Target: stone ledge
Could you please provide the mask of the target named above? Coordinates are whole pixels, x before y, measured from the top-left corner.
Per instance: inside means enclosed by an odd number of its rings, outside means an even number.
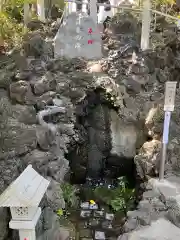
[[[118,238],[118,240],[156,240],[154,239],[162,240],[171,239],[175,240],[179,240],[180,236],[180,229],[178,228],[169,221],[165,219],[161,218],[156,221],[152,222],[153,223],[149,226],[143,228],[136,231],[131,232],[133,233],[123,235]]]

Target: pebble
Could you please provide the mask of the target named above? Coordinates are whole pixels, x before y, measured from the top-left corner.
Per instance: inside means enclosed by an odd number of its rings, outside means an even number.
[[[89,209],[89,202],[82,202],[80,206],[82,209]]]
[[[105,233],[100,231],[95,231],[95,239],[100,240],[105,240]]]
[[[94,217],[103,217],[104,213],[104,211],[95,211],[94,213]]]
[[[81,217],[85,218],[90,216],[91,215],[91,211],[85,210],[87,211],[83,210],[82,210],[80,214]]]
[[[107,220],[108,220],[112,221],[114,218],[114,214],[108,213],[106,213],[105,218]]]
[[[54,105],[57,106],[62,106],[63,105],[63,101],[61,99],[55,98],[53,100]]]

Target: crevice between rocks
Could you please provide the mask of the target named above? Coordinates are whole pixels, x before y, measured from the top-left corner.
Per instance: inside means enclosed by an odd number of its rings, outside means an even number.
[[[131,121],[124,121],[120,116],[118,107],[114,105],[113,100],[110,93],[107,93],[103,88],[99,88],[88,92],[85,98],[76,105],[76,119],[75,128],[78,134],[79,138],[78,142],[70,144],[67,155],[66,153],[64,158],[68,159],[70,167],[70,171],[64,178],[72,184],[85,184],[88,179],[93,179],[93,182],[115,180],[121,176],[126,176],[131,187],[136,187],[137,181],[140,186],[140,182],[136,173],[136,166],[133,159],[144,142],[151,140],[146,131],[142,131],[144,127],[140,120],[138,123]]]

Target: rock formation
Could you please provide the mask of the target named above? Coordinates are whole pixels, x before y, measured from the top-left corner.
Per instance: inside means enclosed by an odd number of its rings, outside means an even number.
[[[160,150],[160,142],[162,137],[164,89],[166,81],[179,81],[180,63],[179,53],[180,43],[177,35],[168,24],[163,25],[157,21],[157,27],[162,27],[161,42],[157,47],[156,35],[151,36],[156,43],[156,48],[145,52],[139,50],[140,25],[132,15],[124,14],[115,19],[106,30],[103,37],[104,45],[104,53],[108,55],[98,62],[91,62],[91,66],[99,64],[98,70],[92,67],[88,71],[89,61],[79,58],[69,60],[64,58],[52,59],[52,50],[40,36],[26,40],[24,50],[26,58],[13,52],[10,56],[0,56],[0,181],[0,193],[23,171],[28,164],[32,164],[39,173],[52,180],[43,203],[44,209],[38,232],[39,240],[49,236],[55,240],[59,232],[55,219],[45,228],[42,222],[46,222],[50,215],[48,211],[56,210],[63,207],[64,202],[58,186],[63,180],[65,175],[69,170],[67,155],[78,146],[83,158],[77,160],[74,154],[74,160],[70,165],[72,169],[79,169],[85,176],[88,169],[102,170],[102,166],[105,161],[111,166],[119,166],[119,169],[125,171],[128,158],[134,159],[137,169],[137,176],[144,181],[150,176],[157,176],[159,168]],[[166,176],[178,174],[179,168],[180,139],[179,134],[180,96],[178,87],[176,97],[176,103],[172,118],[170,129],[170,142],[168,148],[168,157],[166,165]],[[64,108],[64,112],[43,118],[46,122],[55,124],[58,130],[58,135],[54,136],[50,130],[37,122],[37,114],[55,104]],[[3,208],[0,221],[0,240],[7,240],[9,215]],[[150,216],[140,217],[139,215],[127,222],[126,231],[134,230],[137,226],[137,218],[140,226],[149,224],[149,219],[155,219]],[[162,211],[168,210],[159,199],[159,195],[153,199]],[[50,35],[53,36],[58,27],[52,26]],[[159,220],[156,226],[163,226],[170,225]],[[96,94],[97,89],[101,89],[100,93]],[[78,118],[86,122],[77,121]],[[94,114],[89,114],[92,109]],[[147,208],[144,213],[147,215]],[[15,239],[12,235],[10,239]],[[26,63],[23,67],[22,62]]]

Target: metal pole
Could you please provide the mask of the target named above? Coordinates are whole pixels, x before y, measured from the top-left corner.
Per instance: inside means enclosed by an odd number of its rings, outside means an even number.
[[[159,180],[163,180],[164,178],[164,174],[165,166],[167,151],[167,144],[162,144],[162,158],[160,164],[159,179]]]
[[[164,172],[166,159],[167,149],[169,134],[169,128],[171,116],[171,112],[170,111],[166,111],[164,115],[164,121],[163,134],[162,149],[162,153],[161,157],[162,156],[160,164],[159,176],[159,180],[162,180],[164,177]]]

